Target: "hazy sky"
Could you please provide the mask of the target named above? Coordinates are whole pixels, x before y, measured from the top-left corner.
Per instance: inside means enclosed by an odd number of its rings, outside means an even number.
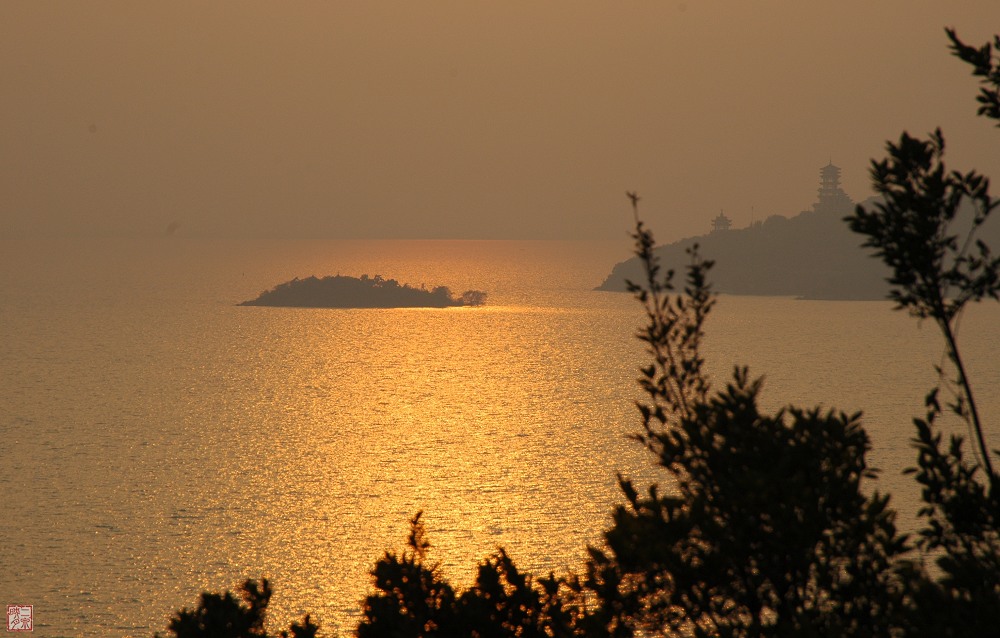
[[[954,26],[967,41],[979,45],[1000,29],[998,0],[870,0],[456,1],[192,2],[163,2],[1,2],[0,12],[0,235],[92,233],[156,235],[174,223],[187,235],[290,235],[315,237],[524,238],[621,238],[629,227],[625,189],[640,191],[644,212],[661,241],[704,232],[721,208],[740,226],[772,214],[794,215],[815,201],[819,168],[831,160],[842,168],[845,189],[856,201],[869,196],[868,162],[904,129],[920,134],[942,126],[955,168],[978,168],[1000,181],[1000,131],[975,114],[977,85],[964,64],[948,54],[944,26]]]

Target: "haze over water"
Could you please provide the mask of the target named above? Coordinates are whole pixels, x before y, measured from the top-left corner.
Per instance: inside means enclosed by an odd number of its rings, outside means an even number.
[[[628,242],[202,242],[169,238],[152,244],[7,242],[3,265],[0,422],[5,441],[0,478],[1,598],[34,605],[40,635],[149,635],[164,628],[172,610],[193,605],[200,590],[233,587],[244,578],[267,575],[275,583],[274,627],[311,611],[325,627],[348,630],[370,583],[367,572],[384,549],[402,549],[409,517],[423,508],[435,557],[455,582],[468,583],[476,562],[503,544],[522,568],[541,574],[580,566],[585,544],[598,542],[617,497],[616,470],[646,482],[658,476],[639,447],[624,437],[640,426],[633,404],[642,347],[632,336],[643,318],[628,295],[590,291],[612,262],[627,256]],[[736,362],[768,377],[763,400],[770,409],[791,402],[866,411],[875,464],[884,469],[881,488],[893,490],[898,507],[912,515],[915,489],[897,473],[912,462],[910,416],[917,413],[941,351],[934,336],[880,302],[821,302],[726,296],[708,325],[707,354],[717,385]],[[486,307],[427,310],[333,310],[236,307],[237,303],[288,277],[339,273],[391,275],[405,282],[484,288],[491,294]],[[967,316],[963,329],[987,414],[997,414],[1000,367],[994,359],[996,308]],[[63,255],[68,266],[52,266],[51,251]]]
[[[0,236],[156,235],[176,223],[180,234],[217,237],[551,239],[617,239],[621,193],[637,189],[652,204],[644,213],[663,242],[703,233],[705,221],[723,209],[739,227],[771,215],[795,215],[815,198],[815,169],[831,161],[844,169],[845,189],[857,201],[869,196],[868,162],[904,129],[920,135],[942,126],[955,167],[1000,174],[997,138],[975,114],[975,79],[948,51],[944,28],[951,25],[972,45],[987,41],[1000,23],[1000,4],[992,0],[843,0],[837,4],[772,0],[670,0],[624,4],[590,1],[471,3],[462,1],[349,3],[305,0],[290,7],[261,0],[151,3],[98,0],[85,3],[9,2],[0,4],[0,76],[5,77],[6,97],[1,104]]]

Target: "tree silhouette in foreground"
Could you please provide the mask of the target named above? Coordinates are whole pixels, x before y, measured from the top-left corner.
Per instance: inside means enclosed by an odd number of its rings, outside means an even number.
[[[954,378],[940,377],[949,398],[942,409],[938,388],[926,395],[927,416],[916,420],[917,468],[910,471],[922,486],[924,527],[916,535],[922,554],[914,559],[906,537],[897,532],[887,497],[862,488],[875,473],[865,460],[871,444],[858,415],[789,407],[772,414],[761,413],[757,402],[763,384],[738,367],[723,390],[713,390],[700,352],[704,326],[715,300],[707,278],[712,265],[692,249],[682,291],[673,291],[673,271],[662,272],[653,251],[653,236],[638,219],[638,195],[628,193],[636,218],[636,252],[644,266],[645,281],[629,286],[646,311],[646,325],[640,332],[651,361],[640,373],[642,429],[635,436],[663,471],[663,480],[642,490],[626,478],[618,477],[626,501],[613,511],[613,522],[579,574],[535,578],[519,570],[502,548],[481,563],[474,584],[460,593],[428,558],[430,547],[419,513],[412,519],[406,550],[386,553],[372,568],[374,591],[365,601],[357,633],[361,638],[427,636],[595,636],[815,637],[986,636],[1000,632],[1000,497],[974,396],[958,348],[955,325],[967,303],[998,296],[1000,263],[974,234],[998,204],[990,197],[988,180],[977,174],[948,172],[943,164],[944,137],[937,131],[926,141],[903,134],[899,144],[888,144],[889,158],[873,163],[872,176],[885,201],[870,210],[859,207],[848,223],[892,270],[892,300],[921,318],[932,318],[943,334]],[[177,638],[265,636],[264,619],[271,593],[267,580],[244,583],[241,602],[230,594],[202,594],[198,609],[179,611],[168,628]],[[990,47],[967,47],[949,30],[954,53],[973,66],[985,85],[980,113],[1000,120],[1000,110],[985,109],[996,101],[1000,75]],[[936,422],[946,409],[965,421],[976,440],[976,459],[965,459],[961,436],[944,445]],[[950,230],[965,200],[975,209],[964,238]],[[317,634],[308,616],[290,628],[296,638]],[[924,556],[935,559],[936,571],[924,567]]]
[[[265,630],[267,610],[272,594],[272,590],[267,579],[262,579],[260,583],[248,578],[239,589],[241,601],[228,591],[221,595],[207,592],[202,593],[197,608],[193,610],[183,609],[177,612],[169,623],[168,631],[178,638],[268,638],[269,634]],[[281,631],[279,637],[284,638],[314,638],[319,627],[311,622],[310,616],[306,615],[301,623],[293,622],[288,631]]]
[[[958,343],[957,326],[967,304],[989,298],[996,300],[1000,291],[1000,261],[976,235],[1000,203],[989,194],[989,179],[975,172],[947,171],[943,158],[946,141],[938,129],[925,140],[902,133],[899,143],[887,145],[888,158],[872,163],[871,173],[875,189],[883,198],[869,211],[860,205],[847,220],[852,230],[867,237],[864,243],[892,269],[890,298],[919,319],[931,319],[942,333],[951,376],[938,365],[939,384],[925,396],[926,417],[914,419],[916,429],[917,467],[909,470],[922,487],[923,506],[919,512],[925,523],[918,535],[918,546],[934,560],[941,575],[931,579],[920,565],[903,563],[900,568],[909,586],[909,634],[933,636],[995,636],[1000,629],[1000,477],[995,470],[987,443],[982,420]],[[989,42],[978,49],[964,44],[953,29],[946,29],[953,54],[973,66],[973,74],[982,78],[979,114],[1000,121],[1000,65]],[[952,436],[945,447],[936,422],[946,409],[966,424],[975,443],[973,461],[965,459],[962,436]],[[940,397],[942,386],[948,396],[943,409]],[[963,219],[963,210],[971,210],[969,220]],[[994,39],[1000,53],[1000,35]]]
[[[977,48],[966,44],[959,39],[955,30],[950,28],[945,31],[950,41],[953,54],[972,66],[974,76],[982,78],[980,82],[982,86],[976,100],[981,104],[977,113],[998,121],[996,126],[1000,126],[1000,58],[1000,35],[994,35],[992,45],[988,42]],[[995,49],[998,55],[993,54]]]
[[[637,219],[636,243],[647,281],[628,286],[646,308],[647,326],[638,336],[647,344],[652,363],[643,369],[640,383],[648,398],[639,404],[644,430],[637,436],[666,472],[665,483],[649,486],[643,494],[628,480],[620,479],[627,503],[617,508],[603,548],[592,548],[584,588],[596,593],[600,605],[585,621],[593,635],[631,636],[638,630],[675,635],[714,636],[886,636],[898,612],[899,592],[890,566],[905,549],[904,539],[897,534],[887,497],[863,494],[861,481],[874,475],[864,459],[871,445],[856,415],[789,408],[772,415],[762,414],[757,405],[762,381],[751,379],[746,368],[737,368],[725,389],[712,393],[699,350],[705,321],[714,301],[706,276],[711,266],[693,248],[682,294],[670,295],[672,271],[662,275],[654,253],[652,236]]]
[[[483,638],[514,636],[533,638],[580,635],[575,628],[581,611],[568,597],[566,582],[553,576],[536,579],[519,571],[503,548],[479,564],[474,584],[459,595],[443,577],[438,566],[427,563],[429,545],[419,513],[412,520],[407,549],[400,555],[388,551],[372,571],[376,591],[366,599],[357,634],[361,638],[377,638],[387,636],[476,636]]]

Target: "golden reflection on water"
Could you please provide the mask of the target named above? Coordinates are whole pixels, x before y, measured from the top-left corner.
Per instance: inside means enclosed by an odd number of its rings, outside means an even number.
[[[610,251],[550,242],[337,242],[264,251],[241,248],[198,256],[192,245],[133,248],[102,263],[91,246],[67,270],[29,250],[43,267],[29,280],[6,273],[2,317],[0,419],[8,452],[0,469],[0,506],[25,514],[0,518],[0,593],[34,605],[43,632],[56,635],[152,635],[178,607],[194,605],[200,590],[231,588],[247,577],[268,576],[275,586],[273,627],[284,627],[307,611],[346,635],[371,584],[367,573],[384,549],[402,550],[410,516],[423,509],[435,559],[455,584],[468,584],[477,562],[503,544],[522,569],[538,573],[578,567],[587,542],[596,542],[618,497],[616,470],[646,482],[655,475],[643,451],[624,437],[637,428],[635,376],[643,348],[633,337],[642,315],[629,296],[590,292],[617,257]],[[880,303],[815,302],[723,296],[708,323],[705,351],[717,387],[738,362],[767,377],[762,403],[771,410],[790,402],[864,411],[884,485],[904,511],[915,511],[913,487],[898,471],[912,463],[910,415],[917,414],[941,352],[935,335]],[[488,307],[470,309],[332,310],[235,307],[236,303],[290,277],[339,273],[382,274],[407,282],[489,290]],[[1000,414],[996,306],[966,317],[963,333],[985,414]]]
[[[263,559],[283,591],[296,592],[304,609],[327,609],[342,622],[368,591],[368,571],[383,549],[402,549],[409,517],[423,509],[436,559],[456,584],[468,584],[477,562],[503,544],[525,569],[543,572],[576,567],[587,542],[596,542],[616,489],[612,467],[642,456],[624,438],[632,398],[611,388],[629,386],[633,370],[608,356],[638,347],[619,329],[617,316],[589,311],[489,307],[481,309],[357,311],[319,311],[303,322],[302,311],[263,309],[257,329],[285,336],[274,343],[283,363],[268,368],[269,355],[243,369],[255,371],[259,404],[250,408],[249,421],[269,423],[267,437],[243,441],[241,455],[262,465],[264,480],[258,489],[271,496],[266,513],[246,525],[266,524],[270,531],[260,530]],[[606,342],[594,348],[595,321],[606,323]],[[608,411],[624,413],[619,424],[607,423]],[[275,411],[275,405],[296,406],[288,412]]]

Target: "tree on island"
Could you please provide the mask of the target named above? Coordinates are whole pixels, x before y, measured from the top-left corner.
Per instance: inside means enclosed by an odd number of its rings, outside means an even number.
[[[358,636],[633,636],[639,633],[725,637],[786,636],[995,636],[1000,625],[1000,492],[983,429],[955,336],[955,323],[967,303],[999,296],[1000,262],[974,234],[997,206],[982,175],[947,172],[943,162],[944,137],[937,131],[926,141],[903,135],[884,161],[872,163],[872,177],[885,202],[869,210],[859,207],[847,222],[892,270],[892,300],[918,317],[931,318],[942,331],[953,376],[940,373],[946,397],[943,409],[937,388],[926,395],[926,418],[916,419],[917,468],[910,471],[922,486],[924,528],[918,530],[915,545],[897,531],[887,497],[861,489],[874,472],[865,459],[871,445],[858,416],[789,407],[768,416],[756,407],[761,383],[739,367],[726,387],[715,392],[703,371],[700,343],[714,297],[706,276],[712,266],[693,250],[682,292],[672,294],[672,272],[662,273],[652,250],[653,238],[637,218],[637,196],[630,194],[636,215],[636,251],[645,269],[645,281],[629,287],[646,309],[647,322],[640,334],[651,359],[638,378],[647,398],[638,405],[643,424],[636,437],[665,472],[663,484],[640,490],[626,478],[619,479],[626,503],[616,508],[602,546],[592,548],[583,573],[535,579],[519,570],[503,549],[480,564],[475,584],[459,593],[428,558],[430,547],[418,514],[413,518],[406,551],[385,553],[372,570],[376,591],[365,600]],[[179,638],[207,636],[263,636],[269,586],[246,582],[241,603],[230,594],[202,594],[198,609],[179,611],[168,628]],[[983,83],[980,113],[1000,121],[1000,70],[991,47],[967,47],[948,29],[954,54],[972,65]],[[943,446],[937,422],[946,409],[967,423],[973,435],[975,459],[965,459],[960,436]],[[961,240],[950,229],[962,199],[975,205],[973,224]],[[290,629],[299,638],[317,633],[308,616]],[[936,572],[923,566],[925,556],[935,560]]]

